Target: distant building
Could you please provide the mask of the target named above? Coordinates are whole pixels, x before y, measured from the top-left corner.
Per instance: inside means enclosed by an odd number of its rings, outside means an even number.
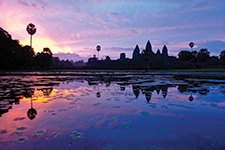
[[[116,69],[142,69],[146,66],[142,58],[140,49],[138,45],[136,45],[133,51],[132,55],[132,59],[126,58],[126,54],[125,53],[121,53],[120,56],[120,58],[116,60],[111,60],[109,56],[106,56],[105,60],[98,60],[95,55],[91,58],[89,58],[87,63],[87,67],[95,68]],[[152,49],[152,46],[149,40],[148,40],[146,44],[146,45],[145,49],[149,51],[150,59],[148,63],[149,63],[149,67],[153,69],[165,69],[172,65],[176,64],[176,57],[168,56],[168,50],[165,44],[163,47],[161,52],[159,49],[158,49],[155,54]]]
[[[140,50],[138,45],[136,45],[135,50],[134,48],[132,59],[135,60],[139,58],[140,56]]]
[[[121,53],[120,56],[120,60],[125,60],[126,58],[126,54],[125,53]]]
[[[150,53],[152,60],[153,60],[157,57],[162,57],[162,55],[165,59],[165,57],[169,57],[168,54],[168,50],[165,44],[163,47],[162,52],[161,54],[159,48],[155,54],[152,50],[152,46],[149,40],[148,39],[145,49],[151,52]],[[140,50],[138,45],[137,44],[133,52],[133,56],[132,59],[134,60],[141,56]]]
[[[96,55],[94,53],[93,57],[89,58],[87,64],[87,66],[95,66],[98,60],[97,59]]]

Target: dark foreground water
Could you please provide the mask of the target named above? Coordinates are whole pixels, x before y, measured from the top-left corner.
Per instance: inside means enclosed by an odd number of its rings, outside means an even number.
[[[76,77],[60,76],[10,76],[6,77],[0,77],[0,149],[3,150],[24,150],[73,149],[80,150],[84,149],[103,150],[186,150],[192,149],[195,150],[210,149],[221,150],[225,149],[225,84],[221,83],[214,84],[197,80],[178,81],[168,76],[140,76],[132,77],[130,76],[122,78],[77,76]]]

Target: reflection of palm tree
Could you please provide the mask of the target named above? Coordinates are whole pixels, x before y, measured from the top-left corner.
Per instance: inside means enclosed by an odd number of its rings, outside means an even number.
[[[36,33],[36,29],[34,24],[30,23],[31,24],[28,24],[26,29],[29,34],[31,35],[30,40],[30,46],[32,49],[32,35]]]
[[[31,108],[28,110],[27,115],[30,120],[32,120],[36,117],[37,113],[37,111],[33,108],[32,103],[32,97],[31,99]]]
[[[101,97],[101,93],[99,92],[97,92],[96,95],[97,98],[100,98]]]
[[[97,84],[98,93],[97,91],[96,96],[98,98],[100,98],[101,97],[101,93],[99,91],[99,84]]]
[[[193,101],[193,96],[191,94],[189,97],[189,101]]]

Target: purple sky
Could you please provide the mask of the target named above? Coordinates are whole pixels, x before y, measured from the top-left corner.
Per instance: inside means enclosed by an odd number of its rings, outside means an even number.
[[[108,55],[113,59],[119,58],[121,52],[126,53],[127,57],[131,58],[133,50],[137,43],[142,51],[149,39],[155,53],[157,49],[162,49],[163,45],[167,45],[169,51],[169,55],[177,56],[180,50],[190,50],[188,45],[192,40],[195,44],[194,49],[198,51],[202,48],[206,48],[211,52],[211,56],[214,55],[218,56],[222,50],[225,50],[225,0],[219,0],[156,0],[62,0],[7,0],[0,0],[0,26],[11,34],[14,39],[19,39],[22,45],[29,44],[29,36],[26,30],[27,24],[32,23],[36,25],[37,31],[33,38],[33,46],[36,52],[42,51],[44,47],[49,47],[55,53],[61,53],[56,55],[63,59],[71,59],[75,61],[93,56],[93,53],[97,55],[96,46],[101,45],[100,57],[101,59]]]

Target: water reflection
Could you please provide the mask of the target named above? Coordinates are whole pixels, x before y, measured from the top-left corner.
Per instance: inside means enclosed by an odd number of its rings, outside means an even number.
[[[189,101],[193,101],[194,99],[192,95],[189,96]]]
[[[183,141],[195,144],[190,144],[184,149],[196,149],[188,146],[197,145],[199,140],[203,143],[200,147],[213,141],[214,145],[224,146],[224,133],[222,129],[224,126],[224,119],[223,115],[225,110],[224,97],[225,86],[222,85],[191,83],[184,81],[180,81],[154,76],[154,79],[147,77],[142,77],[133,79],[120,77],[116,78],[92,76],[79,77],[53,76],[31,77],[5,77],[0,79],[3,84],[0,85],[0,111],[2,116],[0,118],[0,149],[3,147],[4,139],[8,139],[9,143],[7,149],[13,148],[19,141],[23,149],[34,149],[34,143],[37,143],[36,149],[86,149],[131,149],[135,146],[127,148],[127,143],[123,141],[132,141],[136,144],[143,141],[138,147],[141,149],[166,149],[171,147],[161,142],[159,142],[161,148],[153,143],[148,144],[149,135],[155,135],[150,141],[166,141],[175,139],[181,142],[179,149],[184,145]],[[217,146],[210,149],[220,149]],[[16,108],[14,104],[20,104]],[[93,138],[98,140],[93,142]],[[120,142],[118,145],[118,138]]]
[[[101,92],[99,89],[101,85],[105,84],[106,88],[110,88],[110,84],[118,84],[121,92],[126,92],[126,86],[131,85],[132,87],[132,91],[136,99],[139,98],[140,92],[144,95],[147,102],[150,103],[152,96],[152,92],[153,94],[155,90],[158,95],[161,93],[162,97],[166,98],[168,94],[168,88],[173,87],[177,87],[178,91],[182,93],[199,93],[201,95],[207,95],[210,91],[207,85],[202,84],[199,82],[188,81],[180,83],[176,83],[176,79],[175,81],[169,83],[165,82],[165,79],[161,80],[155,76],[151,80],[147,79],[143,79],[141,76],[139,80],[136,76],[134,81],[132,78],[124,76],[92,76],[78,77],[56,76],[58,77],[51,76],[47,77],[43,76],[44,77],[29,76],[25,77],[15,76],[10,76],[6,77],[1,77],[0,80],[2,84],[0,86],[0,117],[4,113],[8,112],[9,109],[12,109],[12,104],[20,104],[20,99],[24,97],[27,98],[31,98],[34,94],[35,88],[43,93],[44,96],[50,96],[53,90],[53,88],[58,86],[62,83],[69,83],[74,81],[83,82],[87,81],[89,86],[97,86],[96,97],[99,98],[102,96]],[[31,102],[31,108],[28,114],[29,118],[35,118],[36,112],[34,108],[32,108],[32,99]],[[189,101],[193,101],[194,97],[191,94],[188,99]],[[223,93],[225,90],[219,90]],[[222,84],[221,87],[223,89]]]
[[[27,117],[31,120],[32,120],[36,117],[37,113],[37,111],[33,108],[32,97],[31,99],[31,107],[28,111],[27,113]]]
[[[51,93],[53,89],[52,87],[48,88],[43,88],[38,90],[41,90],[43,92],[44,96],[50,96]]]

